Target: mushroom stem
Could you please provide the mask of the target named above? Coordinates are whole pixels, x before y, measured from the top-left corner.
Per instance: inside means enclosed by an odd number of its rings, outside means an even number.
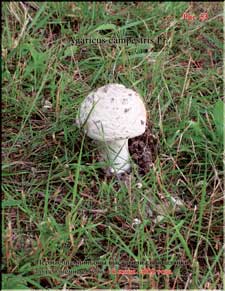
[[[130,168],[129,157],[128,143],[128,139],[123,139],[119,140],[109,141],[105,142],[104,146],[102,150],[104,159],[110,162],[110,171],[113,173],[119,174],[124,172],[128,170]]]

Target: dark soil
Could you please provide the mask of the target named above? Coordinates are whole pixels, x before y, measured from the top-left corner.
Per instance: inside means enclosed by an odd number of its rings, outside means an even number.
[[[131,156],[133,160],[138,166],[138,171],[140,175],[146,175],[149,171],[153,164],[157,156],[159,145],[158,139],[152,132],[152,125],[149,121],[148,123],[145,131],[142,135],[129,140],[128,144],[129,146],[129,151]]]

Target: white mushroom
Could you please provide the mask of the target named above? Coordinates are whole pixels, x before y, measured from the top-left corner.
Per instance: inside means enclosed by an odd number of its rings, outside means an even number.
[[[78,126],[83,127],[87,135],[101,144],[101,149],[104,159],[110,162],[110,168],[111,172],[121,173],[127,171],[130,167],[128,145],[128,139],[138,136],[144,133],[146,125],[146,112],[144,104],[138,93],[120,84],[108,84],[89,94],[81,104],[77,120]]]

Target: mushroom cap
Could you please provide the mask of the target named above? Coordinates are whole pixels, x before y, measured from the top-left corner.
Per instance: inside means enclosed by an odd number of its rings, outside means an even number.
[[[114,140],[132,138],[144,133],[146,125],[146,110],[143,102],[139,94],[133,90],[127,88],[123,85],[119,84],[108,84],[90,93],[81,104],[77,120],[78,126],[83,126],[88,136],[93,139],[102,141],[103,140],[107,141]]]

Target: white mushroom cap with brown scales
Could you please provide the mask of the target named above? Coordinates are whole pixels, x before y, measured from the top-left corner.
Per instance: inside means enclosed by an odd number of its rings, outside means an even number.
[[[128,139],[138,136],[144,133],[146,125],[146,110],[143,102],[139,94],[133,90],[127,88],[123,85],[119,84],[108,84],[89,94],[81,104],[77,120],[77,124],[81,127],[83,127],[87,135],[91,138],[102,143],[102,152],[104,159],[109,161],[111,164],[110,172],[122,173],[130,168],[129,160]]]

